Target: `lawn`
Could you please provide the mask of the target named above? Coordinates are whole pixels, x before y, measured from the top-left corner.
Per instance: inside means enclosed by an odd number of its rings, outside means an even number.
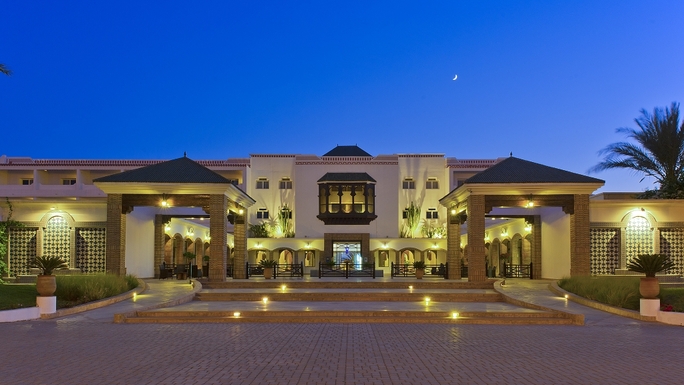
[[[0,284],[0,310],[23,308],[36,306],[36,298],[37,294],[35,285],[16,285]]]
[[[57,276],[57,308],[66,308],[118,295],[137,287],[138,283],[136,278],[132,276],[121,277],[107,274],[98,274],[94,275],[70,276]],[[14,285],[2,284],[0,288],[0,310],[12,309],[36,306],[36,298],[37,294],[35,285]]]
[[[557,283],[560,287],[567,291],[592,300],[613,306],[633,310],[639,310],[640,297],[639,290],[640,277],[583,277],[563,278]],[[670,305],[673,307],[673,311],[684,312],[684,288],[665,288],[661,287],[659,298],[661,299],[661,306]]]

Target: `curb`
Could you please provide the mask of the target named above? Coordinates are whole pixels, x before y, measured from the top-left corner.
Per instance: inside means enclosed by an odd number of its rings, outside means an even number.
[[[656,317],[652,316],[642,316],[639,312],[632,310],[624,309],[608,305],[573,294],[564,290],[558,286],[556,281],[549,284],[549,288],[552,292],[560,297],[566,297],[567,299],[585,306],[598,310],[625,317],[648,322],[656,322]]]
[[[70,308],[61,309],[56,311],[55,313],[47,314],[41,314],[40,319],[51,319],[83,312],[108,306],[131,298],[146,291],[147,289],[147,285],[143,280],[138,278],[138,287],[129,291],[113,297],[106,298],[96,301],[87,303]]]
[[[501,284],[502,280],[497,280],[494,285],[494,290],[502,296],[505,302],[518,306],[531,309],[566,314],[568,318],[572,320],[573,325],[579,325],[581,326],[585,324],[584,319],[584,314],[579,313],[575,313],[567,311],[563,311],[534,304],[522,301],[514,298],[507,295],[501,291]]]
[[[175,306],[186,303],[191,302],[195,297],[198,292],[202,290],[202,284],[197,280],[193,280],[193,292],[172,300],[140,308],[133,311],[128,312],[124,313],[118,313],[114,315],[113,322],[116,323],[124,323],[126,319],[137,316],[137,312],[144,311],[162,308]]]

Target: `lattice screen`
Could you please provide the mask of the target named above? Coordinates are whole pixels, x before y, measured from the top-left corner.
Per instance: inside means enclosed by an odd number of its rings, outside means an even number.
[[[10,228],[9,233],[9,270],[11,275],[29,275],[29,263],[36,255],[36,244],[37,228]]]
[[[660,230],[660,245],[661,253],[668,255],[671,261],[675,264],[674,268],[669,270],[667,274],[677,274],[681,275],[684,274],[684,229],[680,228],[664,228]]]
[[[81,269],[82,272],[87,273],[105,272],[106,268],[106,230],[103,228],[77,228],[76,233],[76,267]]]
[[[615,228],[594,228],[590,230],[590,253],[591,257],[590,268],[591,275],[600,275],[615,274],[615,269],[620,268],[620,230]]]
[[[70,228],[67,222],[63,217],[56,216],[49,219],[46,226],[43,237],[43,256],[48,256],[59,257],[69,264],[71,254],[70,249]]]
[[[625,248],[626,261],[627,263],[639,254],[650,254],[654,253],[653,242],[653,232],[647,219],[643,217],[638,216],[630,219],[625,230]]]

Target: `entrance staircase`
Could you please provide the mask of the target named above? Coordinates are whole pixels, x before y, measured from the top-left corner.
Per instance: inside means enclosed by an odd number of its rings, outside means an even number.
[[[205,283],[192,302],[174,307],[137,312],[122,321],[128,323],[374,323],[459,324],[552,325],[583,324],[583,319],[575,315],[533,305],[515,302],[493,289],[494,280],[481,283],[473,283],[456,281],[376,280],[375,281],[322,280],[294,281],[266,280],[232,281],[221,283]]]

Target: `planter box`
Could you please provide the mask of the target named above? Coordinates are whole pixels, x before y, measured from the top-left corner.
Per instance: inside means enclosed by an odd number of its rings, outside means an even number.
[[[678,312],[668,312],[658,311],[657,317],[657,321],[668,324],[673,325],[677,325],[684,326],[684,313]]]
[[[40,308],[36,306],[37,307],[24,308],[8,310],[0,311],[0,322],[12,322],[29,320],[36,319],[40,319]]]

